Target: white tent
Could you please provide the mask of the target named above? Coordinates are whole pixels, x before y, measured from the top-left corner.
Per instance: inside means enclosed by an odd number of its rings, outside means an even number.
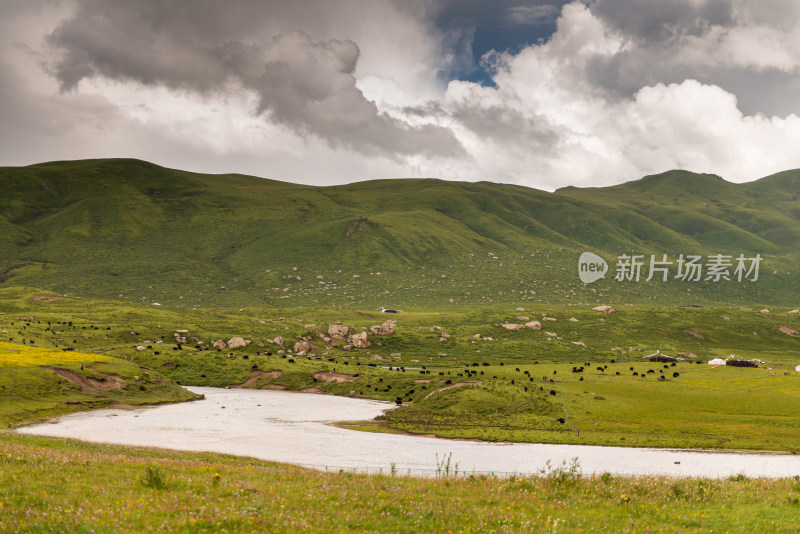
[[[711,360],[707,363],[710,365],[726,365],[726,361],[720,358],[716,358]]]
[[[798,365],[795,370],[798,372],[800,372],[800,365]]]

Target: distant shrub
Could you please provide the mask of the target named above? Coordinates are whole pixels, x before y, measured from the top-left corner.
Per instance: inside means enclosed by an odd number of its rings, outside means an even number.
[[[162,489],[166,487],[164,473],[164,469],[158,465],[147,465],[140,477],[141,484],[145,487],[157,489]]]

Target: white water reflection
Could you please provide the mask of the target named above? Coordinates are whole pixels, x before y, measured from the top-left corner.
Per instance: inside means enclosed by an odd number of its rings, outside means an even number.
[[[555,467],[576,457],[584,474],[607,472],[617,474],[725,477],[741,473],[749,476],[782,477],[800,474],[800,456],[768,454],[735,454],[671,450],[568,445],[491,443],[360,432],[341,429],[325,423],[337,421],[370,420],[393,406],[389,403],[330,396],[276,391],[190,387],[191,391],[205,395],[206,400],[130,410],[100,410],[63,416],[58,424],[44,424],[20,428],[19,432],[81,439],[89,441],[201,451],[210,451],[249,456],[267,460],[326,468],[382,468],[386,473],[393,462],[402,473],[410,469],[415,474],[435,473],[438,460],[448,454],[461,472],[536,473],[549,462]]]

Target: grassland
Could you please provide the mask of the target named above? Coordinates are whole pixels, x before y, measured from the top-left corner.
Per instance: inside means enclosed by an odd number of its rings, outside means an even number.
[[[600,532],[796,532],[796,519],[800,504],[800,478],[788,476],[778,480],[752,479],[741,475],[725,479],[675,479],[660,477],[581,476],[579,465],[554,466],[537,476],[500,478],[481,476],[426,479],[385,475],[364,476],[351,473],[327,473],[230,456],[114,446],[14,434],[0,431],[0,532],[139,532],[162,530],[178,532]]]
[[[380,399],[404,404],[379,420],[349,426],[366,430],[434,434],[443,437],[511,441],[785,451],[800,452],[800,376],[793,370],[800,358],[797,336],[785,333],[779,327],[800,330],[800,317],[790,309],[730,307],[651,308],[628,306],[610,315],[576,307],[490,308],[435,313],[409,311],[392,316],[396,323],[393,335],[369,334],[370,348],[345,350],[344,341],[324,340],[330,324],[339,321],[359,332],[383,323],[389,314],[349,309],[187,309],[64,297],[21,288],[0,290],[0,341],[48,349],[77,348],[83,352],[116,356],[117,365],[137,364],[184,385],[270,388]],[[711,367],[705,362],[734,353],[741,358],[764,360],[762,368]],[[236,335],[252,341],[249,346],[234,349],[207,350],[215,340],[229,340]],[[501,325],[535,318],[543,325],[542,329],[508,330]],[[674,364],[650,362],[647,356],[657,351],[682,358]],[[299,355],[295,343],[310,342],[310,352]],[[283,336],[283,346],[269,341]]]
[[[0,428],[7,428],[20,423],[41,420],[70,412],[117,405],[137,405],[187,401],[196,396],[177,386],[170,380],[157,373],[125,360],[102,355],[57,350],[0,342]]]

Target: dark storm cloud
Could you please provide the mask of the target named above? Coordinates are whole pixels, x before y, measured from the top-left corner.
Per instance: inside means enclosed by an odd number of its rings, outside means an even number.
[[[364,153],[393,157],[415,154],[434,156],[455,156],[464,153],[460,144],[449,129],[432,125],[411,125],[381,112],[356,86],[355,72],[360,53],[357,44],[347,39],[316,40],[306,32],[288,29],[286,21],[300,20],[299,6],[307,8],[321,7],[322,2],[266,2],[250,0],[223,3],[212,0],[195,0],[187,11],[185,3],[166,0],[82,0],[73,16],[58,26],[47,39],[61,54],[52,69],[63,91],[74,91],[84,79],[96,77],[208,94],[223,94],[234,86],[240,86],[257,94],[257,113],[262,114],[302,135],[319,136],[334,146],[343,146]]]

